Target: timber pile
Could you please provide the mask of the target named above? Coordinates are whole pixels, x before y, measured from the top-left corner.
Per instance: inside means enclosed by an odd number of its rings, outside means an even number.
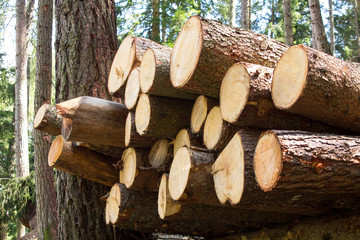
[[[129,36],[122,42],[116,55],[109,75],[108,88],[112,95],[122,99],[121,103],[88,97],[81,97],[60,103],[54,107],[47,104],[41,107],[35,118],[34,127],[56,136],[49,154],[49,165],[72,174],[112,187],[106,198],[106,222],[121,228],[150,232],[160,232],[209,236],[220,236],[272,226],[326,213],[336,209],[360,209],[360,138],[347,133],[360,132],[360,68],[356,66],[302,45],[290,47],[260,34],[227,26],[215,21],[193,16],[185,23],[172,49],[144,38]]]

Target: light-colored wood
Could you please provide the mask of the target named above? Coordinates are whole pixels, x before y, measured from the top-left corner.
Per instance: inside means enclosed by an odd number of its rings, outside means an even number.
[[[193,134],[191,132],[189,129],[183,129],[181,130],[180,130],[176,137],[174,141],[173,154],[173,156],[175,156],[178,149],[179,149],[184,146],[191,147],[203,147],[202,139],[200,137]]]
[[[56,113],[56,109],[55,107],[50,105],[51,104],[44,103],[39,109],[35,116],[34,121],[34,129],[35,129],[49,133],[52,135],[57,135],[61,134],[62,117]]]
[[[193,107],[191,115],[190,126],[192,133],[196,134],[200,132],[203,128],[204,123],[208,113],[214,106],[218,105],[218,101],[215,99],[210,98],[203,95],[200,95],[196,100],[193,106]]]
[[[133,109],[135,107],[140,91],[140,73],[139,68],[134,68],[131,72],[127,80],[124,97],[124,102],[125,106],[129,109]]]
[[[126,117],[125,130],[125,147],[149,148],[151,148],[157,139],[151,136],[145,135],[141,135],[136,131],[135,120],[135,115],[133,112],[129,112],[127,118]]]
[[[168,188],[168,176],[167,174],[163,174],[160,182],[158,194],[158,213],[161,219],[164,219],[169,216],[176,214],[176,213],[180,212],[181,208],[181,203],[174,201],[171,197]]]
[[[172,159],[172,149],[170,143],[168,139],[162,139],[157,141],[156,141],[151,148],[149,154],[149,162],[151,166],[158,169],[162,171],[168,171],[170,168],[171,163]]]
[[[119,184],[117,183],[115,183],[112,187],[110,191],[109,197],[106,200],[106,210],[105,214],[106,222],[107,224],[111,223],[112,224],[116,223],[119,213],[120,210],[119,207],[121,203],[121,189]]]

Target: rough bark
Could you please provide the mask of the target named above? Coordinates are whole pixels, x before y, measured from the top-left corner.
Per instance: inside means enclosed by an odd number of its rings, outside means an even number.
[[[58,114],[57,115],[57,110],[55,106],[51,106],[50,104],[46,103],[45,102],[42,106],[41,104],[45,101],[50,101],[50,98],[47,98],[48,99],[43,101],[44,98],[46,98],[45,94],[41,95],[41,91],[50,91],[46,93],[51,93],[51,87],[50,89],[45,87],[40,89],[40,87],[36,87],[35,89],[40,93],[36,94],[35,95],[36,98],[39,98],[40,102],[37,101],[35,112],[37,112],[34,119],[34,129],[51,134],[52,135],[56,136],[61,134],[62,116]],[[47,71],[42,69],[43,73]],[[40,76],[38,77],[39,81],[40,81]],[[50,66],[46,66],[43,68],[45,68]],[[51,86],[51,81],[50,83],[50,88]],[[39,67],[40,69],[40,65],[39,63]],[[41,74],[39,71],[39,75]]]
[[[285,36],[285,40],[286,44],[290,46],[293,45],[293,40],[294,42],[293,36],[293,32],[292,17],[291,4],[291,0],[283,0],[283,10],[284,18]]]
[[[193,107],[191,115],[190,126],[192,133],[197,134],[201,134],[203,129],[203,128],[207,115],[213,107],[218,105],[219,104],[218,100],[211,98],[203,96],[205,95],[200,95],[196,100],[193,106]]]
[[[253,63],[263,65],[269,67],[274,67],[287,48],[285,44],[271,39],[264,35],[241,29],[233,28],[216,21],[203,19],[197,16],[192,16],[184,25],[175,43],[171,56],[170,76],[172,84],[177,88],[216,98],[219,98],[219,94],[221,82],[227,70],[235,63],[240,61]],[[190,49],[187,45],[192,46]]]
[[[308,0],[310,9],[312,28],[312,37],[313,47],[318,50],[322,51],[328,54],[331,54],[330,48],[329,44],[327,40],[324,26],[321,15],[321,11],[320,7],[319,0]]]
[[[350,62],[346,62],[303,45],[292,46],[291,49],[280,61],[274,72],[272,87],[272,98],[276,107],[306,117],[323,122],[336,127],[347,129],[351,131],[360,131],[360,118],[358,111],[360,104],[358,100],[360,96],[359,82],[360,76],[360,68],[356,65]],[[288,70],[288,63],[297,61],[299,68],[293,71]],[[286,91],[291,94],[291,98],[281,94]],[[298,81],[296,86],[292,85],[294,81]],[[287,99],[292,99],[289,104]],[[292,92],[298,94],[293,96]]]
[[[157,139],[151,136],[145,135],[141,135],[136,131],[135,120],[135,115],[133,112],[129,112],[126,120],[125,129],[125,147],[147,148],[151,148],[156,141]]]
[[[335,41],[334,24],[333,7],[333,5],[332,0],[330,0],[328,1],[329,7],[329,14],[330,32],[330,52],[332,56],[335,56]]]
[[[246,30],[251,30],[251,11],[250,13],[251,4],[250,0],[241,0],[241,28],[242,28]]]
[[[359,19],[360,8],[358,0],[354,0],[354,20],[355,24],[356,38],[357,48],[358,56],[360,59],[360,36]]]

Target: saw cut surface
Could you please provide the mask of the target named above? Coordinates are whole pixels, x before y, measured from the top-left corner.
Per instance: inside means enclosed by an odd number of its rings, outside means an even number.
[[[125,104],[128,109],[132,109],[136,104],[139,95],[140,89],[140,73],[139,68],[136,68],[132,70],[128,78],[126,87],[125,91],[125,95],[124,99]]]
[[[107,223],[110,222],[113,224],[115,224],[117,220],[119,212],[119,207],[121,203],[121,192],[119,184],[115,183],[111,189],[109,196],[107,199],[106,208],[106,219]]]
[[[126,117],[125,128],[125,147],[126,147],[130,144],[132,128],[132,117],[130,112],[129,111],[127,118]]]
[[[181,147],[186,146],[190,147],[190,137],[187,130],[185,129],[181,129],[183,130],[180,130],[175,139],[174,144],[174,149],[173,153],[175,157],[176,153]]]
[[[233,205],[239,203],[244,189],[244,152],[241,138],[239,134],[235,134],[232,139],[220,154],[212,166],[213,177],[216,194],[219,200],[223,204],[225,204],[227,200]]]
[[[112,63],[111,69],[109,74],[108,85],[108,89],[111,95],[118,90],[123,84],[127,78],[131,70],[135,60],[135,51],[134,36],[127,36],[123,41],[120,46],[118,50]]]
[[[158,213],[161,219],[165,219],[165,217],[170,216],[175,214],[181,210],[181,204],[172,200],[170,196],[169,197],[168,184],[168,177],[164,174],[163,174],[160,182],[158,196]]]
[[[277,138],[273,133],[269,131],[262,135],[259,140],[256,147],[254,157],[254,168],[256,180],[260,186],[264,191],[269,191],[274,188],[280,176],[282,168],[282,159],[281,146]]]
[[[212,109],[209,113],[206,119],[204,129],[204,133],[203,137],[205,146],[210,150],[214,149],[214,148],[220,139],[222,131],[223,124],[223,120],[221,115],[220,108],[217,106],[212,108]]]
[[[137,132],[141,135],[145,134],[146,131],[148,127],[150,120],[151,113],[151,109],[149,97],[145,94],[141,94],[141,95],[138,102],[135,113],[135,123]]]
[[[56,137],[52,143],[48,154],[48,163],[50,167],[54,165],[55,164],[57,160],[60,156],[62,152],[64,144],[64,140],[62,136],[60,135]]]
[[[170,147],[169,142],[167,139],[162,139],[155,142],[150,150],[149,155],[149,161],[151,166],[155,168],[160,167],[163,163],[167,157],[168,152]]]
[[[171,197],[175,200],[179,200],[180,198],[183,194],[187,184],[190,170],[192,166],[191,161],[190,153],[188,151],[186,147],[183,147],[178,150],[173,160],[170,171],[169,176],[169,190]]]
[[[172,83],[174,87],[180,87],[187,83],[191,77],[195,69],[201,52],[202,46],[202,26],[201,21],[198,16],[193,16],[184,24],[172,50],[170,62],[170,78]]]
[[[44,116],[46,113],[48,106],[47,104],[43,104],[39,109],[35,116],[34,121],[34,128],[37,128],[41,123],[44,117]]]
[[[222,81],[220,91],[220,107],[222,118],[226,121],[232,123],[236,121],[239,117],[245,106],[246,105],[250,89],[250,80],[249,75],[245,67],[241,63],[237,63],[230,67]]]
[[[308,58],[306,53],[301,46],[292,46],[285,52],[279,61],[274,71],[272,86],[271,92],[273,101],[276,107],[280,109],[287,109],[294,105],[298,99],[301,95],[304,88],[306,84],[306,79],[308,71]]]
[[[134,181],[136,173],[136,166],[137,168],[136,161],[136,154],[135,149],[131,148],[129,148],[124,151],[122,159],[123,163],[123,168],[120,172],[120,182],[124,184],[127,188],[130,188],[132,185]]]
[[[154,53],[152,49],[147,49],[149,50],[146,50],[143,56],[140,68],[140,86],[141,90],[143,93],[147,93],[151,88],[152,87],[155,76],[156,70],[156,58]]]
[[[193,106],[193,107],[191,115],[191,130],[193,133],[197,133],[200,131],[203,124],[206,118],[207,114],[207,107],[208,109],[206,97],[202,95],[200,95],[196,100]]]

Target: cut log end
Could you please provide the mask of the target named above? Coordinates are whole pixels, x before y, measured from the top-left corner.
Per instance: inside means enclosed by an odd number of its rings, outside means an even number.
[[[220,90],[220,107],[222,118],[226,121],[232,123],[238,119],[246,104],[248,99],[250,88],[250,77],[245,67],[241,63],[237,63],[232,66],[228,70],[223,79]]]
[[[48,104],[43,104],[39,109],[35,116],[34,121],[34,129],[36,129],[40,126],[44,119],[44,117],[46,113],[48,106]]]
[[[150,100],[147,94],[141,94],[141,95],[138,102],[135,113],[135,125],[138,133],[141,135],[145,134],[148,128],[149,123],[150,121],[151,111]]]
[[[177,151],[181,148],[181,147],[186,146],[190,147],[191,143],[190,142],[190,138],[189,133],[187,129],[184,129],[180,130],[176,137],[174,142],[173,155],[175,156]]]
[[[128,147],[130,143],[131,138],[132,126],[132,119],[131,112],[129,112],[127,118],[126,117],[125,128],[125,147]]]
[[[131,72],[128,78],[127,83],[125,90],[124,99],[125,106],[129,109],[131,109],[135,107],[139,95],[140,89],[140,73],[139,68],[134,68]]]
[[[222,130],[223,124],[223,120],[221,115],[220,108],[216,106],[212,108],[207,117],[205,122],[203,138],[205,146],[210,150],[213,150],[219,141],[221,137]]]
[[[287,109],[294,105],[298,99],[301,95],[306,84],[306,79],[308,71],[308,59],[307,54],[303,47],[299,45],[289,48],[283,55],[279,61],[274,71],[272,86],[271,92],[273,101],[276,107],[280,109]]]
[[[166,139],[162,139],[155,142],[152,147],[149,154],[149,161],[151,166],[155,168],[162,166],[167,157],[170,145],[168,140]]]
[[[205,121],[207,115],[208,109],[206,97],[202,95],[200,95],[196,100],[193,106],[191,117],[190,125],[192,133],[196,133],[200,132],[201,128],[203,125]]]
[[[168,178],[167,174],[163,174],[160,182],[158,196],[158,213],[161,219],[165,219],[168,215],[169,216],[173,215],[177,213],[181,210],[181,204],[172,200],[169,194],[168,185]]]
[[[220,154],[212,166],[212,171],[214,183],[216,194],[220,202],[224,205],[228,201],[234,205],[240,202],[241,197],[244,189],[244,151],[240,134],[237,133],[228,144]]]
[[[277,183],[281,173],[282,167],[282,157],[281,146],[275,134],[270,131],[267,131],[261,135],[256,147],[254,157],[254,168],[256,180],[261,188],[261,189],[265,191],[269,191],[273,189]]]
[[[60,135],[56,137],[52,143],[48,154],[48,163],[50,167],[54,166],[54,165],[60,156],[62,152],[64,144],[64,138]]]
[[[169,190],[171,197],[175,200],[179,200],[183,194],[187,184],[191,167],[191,157],[189,152],[187,148],[185,147],[181,147],[177,152],[173,160],[170,171],[169,176]]]
[[[172,83],[174,87],[180,87],[189,81],[196,67],[200,54],[202,47],[203,38],[202,33],[202,24],[200,18],[196,16],[193,16],[184,24],[177,38],[173,49],[171,54],[170,65],[170,78]]]
[[[106,210],[105,215],[106,223],[109,224],[115,224],[118,218],[119,211],[119,207],[121,203],[121,191],[120,187],[118,183],[117,183],[112,186],[109,196],[106,201]]]
[[[123,167],[119,174],[120,183],[123,183],[129,189],[132,185],[136,176],[137,166],[137,162],[135,149],[133,148],[129,148],[124,151],[122,158],[123,166]]]
[[[156,58],[154,53],[152,49],[148,48],[150,49],[146,50],[143,56],[142,61],[140,67],[140,86],[141,90],[143,93],[147,93],[151,88],[152,87],[155,76],[156,68]]]
[[[111,95],[116,93],[119,88],[123,85],[129,74],[135,61],[135,51],[134,36],[127,36],[123,41],[120,46],[118,50],[112,63],[111,69],[109,74],[108,83],[108,89]]]

